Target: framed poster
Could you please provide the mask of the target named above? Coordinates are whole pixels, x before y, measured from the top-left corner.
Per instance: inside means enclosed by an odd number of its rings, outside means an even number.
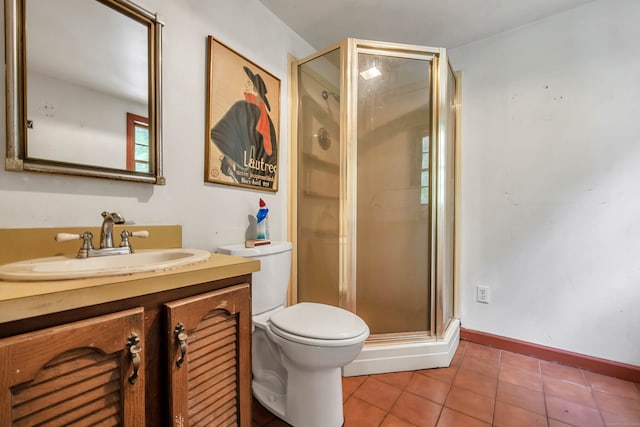
[[[280,80],[254,63],[213,38],[208,36],[208,65],[207,108],[205,148],[205,181],[275,192],[278,188],[280,101]]]

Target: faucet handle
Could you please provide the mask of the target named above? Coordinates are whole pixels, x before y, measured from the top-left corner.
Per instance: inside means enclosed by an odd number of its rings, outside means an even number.
[[[127,247],[131,248],[130,242],[129,241],[129,237],[136,237],[145,238],[149,236],[149,232],[145,230],[136,231],[132,232],[125,230],[124,229],[121,233],[121,238],[120,247]]]
[[[58,242],[64,242],[72,240],[83,240],[86,245],[91,246],[91,239],[93,238],[93,234],[89,231],[82,233],[59,233],[54,236],[54,240]]]
[[[149,232],[146,230],[139,230],[141,231],[137,231],[131,232],[129,236],[132,237],[136,237],[145,238],[149,237]]]
[[[59,233],[55,235],[54,239],[58,242],[64,242],[72,240],[84,239],[82,234],[72,233]]]
[[[92,242],[93,234],[87,231],[81,234],[69,233],[59,233],[55,235],[54,239],[59,242],[63,242],[73,240],[83,240],[83,244],[78,253],[77,258],[86,258],[89,256],[89,252],[94,249]]]

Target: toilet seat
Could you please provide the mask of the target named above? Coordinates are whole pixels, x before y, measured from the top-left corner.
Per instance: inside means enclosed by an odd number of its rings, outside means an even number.
[[[343,309],[323,304],[313,303],[300,303],[278,311],[271,316],[269,322],[271,331],[282,338],[302,344],[327,347],[345,346],[360,342],[369,335],[369,329],[365,322],[358,316]]]
[[[321,347],[335,347],[350,346],[360,342],[364,342],[369,335],[369,331],[367,330],[357,337],[346,339],[329,340],[308,338],[288,333],[280,330],[272,325],[271,324],[270,330],[276,335],[286,340],[305,345]]]

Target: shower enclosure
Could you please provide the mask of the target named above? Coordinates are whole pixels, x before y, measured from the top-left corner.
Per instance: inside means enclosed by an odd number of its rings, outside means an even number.
[[[294,302],[312,301],[338,306],[354,312],[366,321],[372,332],[360,357],[344,369],[347,375],[447,366],[457,346],[459,326],[454,310],[454,257],[456,152],[456,77],[449,66],[445,49],[349,39],[302,60],[292,61],[291,76],[294,111],[292,178],[291,235],[296,247],[290,299]]]

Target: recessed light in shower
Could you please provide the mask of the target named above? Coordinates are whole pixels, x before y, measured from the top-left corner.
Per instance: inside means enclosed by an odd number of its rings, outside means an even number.
[[[360,71],[360,76],[366,80],[369,80],[379,76],[382,74],[380,70],[375,66],[372,66],[372,67],[368,69],[361,72]]]

